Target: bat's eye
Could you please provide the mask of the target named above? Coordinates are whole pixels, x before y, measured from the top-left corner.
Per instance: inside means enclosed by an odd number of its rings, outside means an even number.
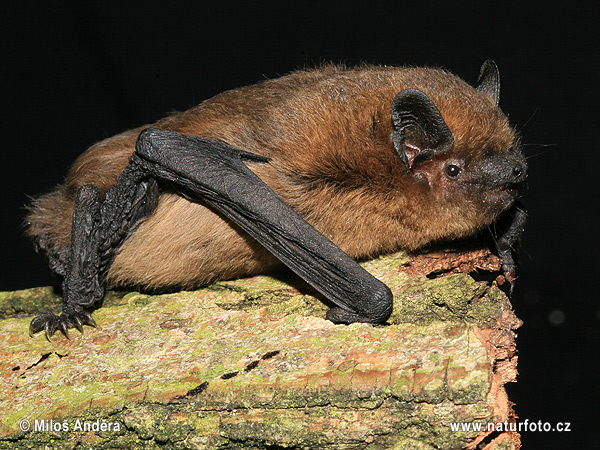
[[[456,178],[461,173],[461,169],[458,165],[454,164],[448,164],[445,169],[445,172],[448,177],[452,178]]]

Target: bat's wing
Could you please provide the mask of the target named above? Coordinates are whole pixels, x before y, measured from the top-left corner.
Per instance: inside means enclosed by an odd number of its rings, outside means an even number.
[[[335,305],[326,316],[336,323],[366,322],[383,324],[391,313],[393,296],[388,287],[376,279],[309,224],[285,203],[242,162],[246,160],[267,163],[267,159],[236,149],[225,143],[156,129],[147,129],[140,134],[130,163],[104,197],[93,185],[82,186],[75,199],[71,240],[63,285],[62,314],[47,312],[34,318],[30,325],[30,335],[44,330],[48,339],[58,330],[67,336],[70,327],[83,331],[82,325],[95,325],[88,311],[96,306],[104,295],[106,275],[118,248],[144,218],[149,216],[156,206],[159,194],[156,179],[168,181],[186,197],[209,204],[248,233]]]
[[[375,278],[301,217],[244,164],[243,159],[267,163],[265,158],[236,149],[225,143],[156,129],[148,129],[140,133],[132,163],[141,165],[153,177],[172,182],[185,196],[208,203],[254,238],[297,274],[337,306],[329,310],[327,317],[336,323],[366,322],[373,323],[384,323],[392,312],[392,294],[387,286]]]

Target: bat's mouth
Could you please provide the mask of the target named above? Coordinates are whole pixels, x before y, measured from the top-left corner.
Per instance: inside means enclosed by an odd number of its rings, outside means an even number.
[[[518,186],[514,184],[510,184],[510,185],[503,186],[498,189],[498,191],[500,195],[504,195],[514,197],[517,195],[518,191]]]
[[[524,183],[508,183],[486,191],[484,198],[486,203],[493,205],[503,210],[509,207],[522,192],[524,188]]]

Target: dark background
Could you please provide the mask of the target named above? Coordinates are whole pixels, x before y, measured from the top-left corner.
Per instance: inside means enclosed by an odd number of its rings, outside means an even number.
[[[11,290],[53,283],[45,266],[22,235],[20,227],[28,197],[43,193],[62,181],[68,166],[88,145],[125,129],[154,121],[172,110],[184,110],[222,91],[325,61],[398,65],[440,65],[473,82],[484,59],[493,58],[500,68],[502,83],[501,106],[522,135],[530,165],[529,190],[524,202],[531,215],[523,241],[522,267],[512,302],[524,325],[519,331],[519,382],[507,387],[520,419],[571,422],[571,433],[523,433],[524,448],[595,448],[598,393],[600,312],[597,292],[591,288],[597,277],[598,153],[597,147],[599,90],[597,18],[591,2],[569,2],[570,7],[523,1],[514,9],[497,2],[477,6],[475,2],[457,12],[454,2],[367,2],[359,10],[333,2],[272,3],[208,4],[201,2],[95,2],[79,1],[5,2],[0,6],[1,122],[2,241],[0,290]]]

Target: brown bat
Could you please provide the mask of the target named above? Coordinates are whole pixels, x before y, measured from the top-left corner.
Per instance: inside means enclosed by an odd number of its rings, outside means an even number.
[[[294,72],[280,78],[225,92],[187,111],[171,115],[151,125],[122,133],[93,145],[75,161],[64,184],[33,202],[27,220],[27,231],[55,273],[63,277],[63,314],[45,313],[32,320],[30,334],[45,330],[49,339],[58,328],[67,336],[69,329],[95,324],[88,311],[99,305],[106,285],[132,285],[150,288],[197,287],[221,279],[228,279],[270,271],[283,262],[335,304],[326,316],[336,323],[366,322],[384,323],[392,310],[392,294],[386,286],[367,273],[354,260],[403,249],[414,251],[428,244],[473,235],[505,216],[509,222],[496,241],[506,274],[512,279],[514,270],[511,247],[522,231],[526,213],[514,205],[517,185],[526,178],[526,165],[517,136],[498,106],[499,76],[495,63],[486,60],[474,87],[446,71],[430,68],[360,66],[356,68],[330,66]]]

